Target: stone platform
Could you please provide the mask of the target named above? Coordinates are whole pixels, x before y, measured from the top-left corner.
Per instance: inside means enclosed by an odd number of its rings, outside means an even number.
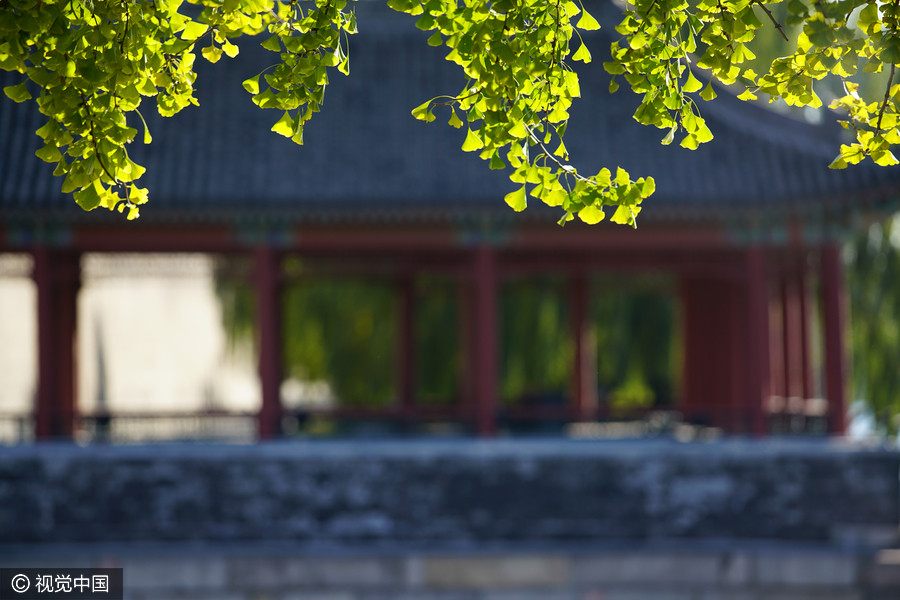
[[[256,600],[545,600],[895,600],[900,597],[900,552],[895,550],[900,519],[900,455],[896,451],[856,447],[834,441],[678,443],[674,441],[610,442],[548,440],[476,442],[478,441],[300,442],[250,446],[184,445],[125,447],[42,445],[9,448],[0,453],[0,566],[124,566],[127,598],[135,600],[193,599]]]

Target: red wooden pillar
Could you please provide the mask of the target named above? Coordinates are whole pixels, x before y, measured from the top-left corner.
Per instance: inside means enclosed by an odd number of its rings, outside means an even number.
[[[33,276],[37,288],[38,320],[38,381],[35,432],[36,438],[42,440],[71,438],[73,434],[76,398],[76,366],[75,343],[77,324],[77,296],[80,285],[80,256],[76,252],[38,247],[33,254],[34,261]]]
[[[748,388],[748,374],[749,354],[748,341],[746,335],[747,317],[749,313],[746,290],[738,283],[732,281],[729,286],[730,308],[728,317],[731,333],[729,337],[731,381],[728,390],[729,397],[728,414],[723,415],[723,423],[727,425],[730,431],[737,432],[746,429],[744,421],[743,409]]]
[[[771,386],[769,366],[770,333],[769,314],[769,294],[764,251],[760,246],[754,246],[747,250],[746,258],[747,310],[745,325],[747,333],[747,390],[745,395],[743,411],[746,430],[757,435],[765,434],[765,423],[763,409],[771,394]]]
[[[474,337],[475,349],[473,366],[474,370],[475,413],[477,433],[483,437],[490,437],[496,433],[496,412],[498,388],[498,331],[499,327],[497,309],[498,278],[496,253],[492,247],[482,245],[475,249],[474,264]]]
[[[398,326],[397,357],[397,390],[400,403],[401,414],[406,421],[413,417],[414,404],[414,392],[416,367],[415,362],[415,280],[411,274],[403,274],[398,283]]]
[[[796,283],[798,292],[798,302],[800,337],[801,394],[804,399],[810,399],[814,396],[811,352],[810,345],[810,323],[809,294],[807,278],[807,265],[804,259],[796,275]]]
[[[776,276],[769,292],[769,346],[770,392],[771,396],[788,397],[788,392],[785,386],[787,358],[785,352],[786,326],[784,308],[784,295],[781,285],[783,278],[780,276]]]
[[[802,374],[801,339],[802,335],[800,319],[799,292],[796,280],[792,271],[785,274],[781,280],[782,336],[782,352],[784,357],[783,376],[783,387],[785,397],[797,397],[802,396]]]
[[[458,407],[460,419],[474,419],[475,409],[475,386],[474,381],[477,350],[474,332],[474,288],[472,280],[462,277],[458,283],[457,298],[457,304],[459,308],[459,317],[457,323],[458,351],[461,358],[460,363],[458,394],[459,398]]]
[[[589,316],[589,294],[588,285],[585,275],[580,273],[572,280],[570,292],[570,301],[572,308],[572,322],[574,349],[573,389],[576,418],[582,421],[589,421],[596,418],[598,400],[597,391],[596,346],[592,321]]]
[[[689,421],[710,425],[736,428],[735,409],[741,410],[741,403],[735,402],[732,395],[736,371],[734,367],[734,340],[742,329],[736,329],[734,316],[736,299],[732,282],[706,278],[684,277],[680,283],[682,326],[684,341],[684,357],[682,379],[681,410]]]
[[[844,331],[845,319],[843,281],[839,245],[832,243],[827,245],[822,249],[821,268],[821,279],[824,343],[825,391],[829,409],[829,433],[842,434],[846,431],[846,388],[847,364],[844,346]]]
[[[282,408],[280,398],[280,390],[282,379],[281,296],[280,254],[270,247],[262,246],[256,249],[254,255],[254,282],[256,297],[256,314],[259,357],[259,372],[262,395],[262,401],[258,417],[258,435],[261,440],[276,438],[281,431]]]

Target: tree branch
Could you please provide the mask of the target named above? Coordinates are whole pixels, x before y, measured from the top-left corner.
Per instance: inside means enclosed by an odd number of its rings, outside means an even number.
[[[876,138],[880,134],[882,119],[888,102],[890,98],[890,91],[895,72],[896,65],[892,63],[890,75],[886,87],[883,101],[879,110],[875,134]]]
[[[774,17],[770,10],[759,0],[753,0],[752,3],[756,4],[762,8],[769,18],[782,37],[785,41],[789,41],[788,37],[784,31],[782,26]]]

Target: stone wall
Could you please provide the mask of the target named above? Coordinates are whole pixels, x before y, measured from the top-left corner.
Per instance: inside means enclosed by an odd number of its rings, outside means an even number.
[[[10,448],[0,454],[0,567],[123,566],[127,600],[896,600],[900,595],[900,551],[894,549],[900,517],[900,456],[893,451],[856,449],[832,443],[741,442],[698,444],[656,442],[334,442],[233,446],[80,447],[53,445]]]
[[[24,446],[3,451],[0,461],[0,543],[175,541],[286,541],[306,543],[403,543],[453,545],[493,542],[555,542],[615,540],[704,539],[822,541],[873,531],[895,530],[900,520],[900,461],[896,452],[854,449],[826,443],[733,443],[681,444],[673,442],[408,442],[291,443],[253,446],[184,445],[139,447]]]

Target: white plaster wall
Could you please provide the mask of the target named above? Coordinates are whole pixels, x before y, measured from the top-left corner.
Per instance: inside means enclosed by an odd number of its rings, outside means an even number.
[[[29,413],[36,386],[36,344],[37,334],[36,311],[36,289],[30,277],[31,261],[27,255],[0,254],[0,415]]]
[[[86,413],[97,409],[101,374],[105,377],[105,396],[109,410],[128,412],[188,412],[206,408],[240,411],[256,411],[260,402],[253,352],[248,343],[229,349],[214,285],[212,258],[204,255],[97,255],[83,257],[83,283],[78,302],[77,387],[79,410]],[[37,382],[37,353],[36,290],[30,278],[30,259],[25,255],[0,255],[0,415],[30,413]]]
[[[204,255],[183,255],[119,256],[87,255],[84,261],[84,282],[79,299],[78,382],[79,405],[83,411],[95,411],[100,395],[101,376],[105,381],[105,397],[109,410],[124,412],[191,412],[204,409],[255,410],[260,402],[250,353],[244,352],[236,356],[228,352],[220,305],[215,293],[212,258]]]

